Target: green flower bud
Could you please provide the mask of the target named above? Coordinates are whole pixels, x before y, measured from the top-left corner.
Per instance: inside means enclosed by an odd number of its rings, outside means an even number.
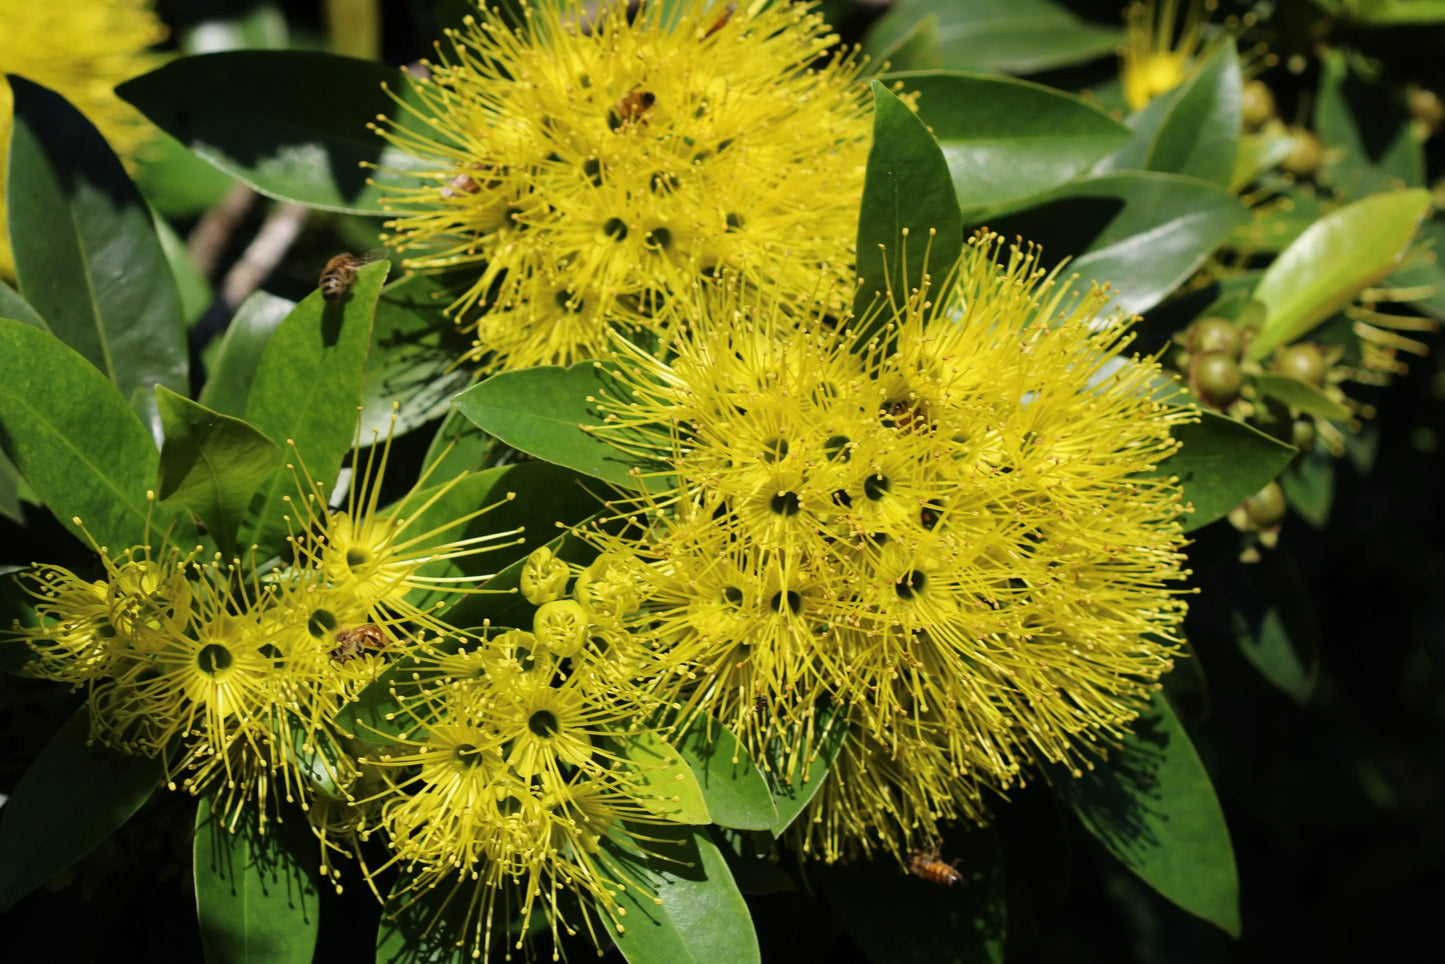
[[[539,607],[534,616],[533,632],[538,639],[560,658],[572,657],[581,650],[588,636],[590,621],[589,615],[580,604],[572,600],[558,600],[545,603]]]
[[[1287,509],[1287,504],[1281,487],[1275,482],[1271,481],[1255,495],[1245,500],[1244,507],[1249,521],[1258,529],[1268,529],[1278,524],[1283,518]]]
[[[1226,355],[1218,354],[1196,355],[1192,360],[1190,372],[1190,386],[1196,396],[1211,406],[1222,409],[1238,399],[1242,382],[1242,375],[1236,360]]]
[[[1187,335],[1188,350],[1194,355],[1218,354],[1225,355],[1236,360],[1241,357],[1243,346],[1243,334],[1235,324],[1223,318],[1209,317],[1195,322],[1189,329]]]
[[[1320,166],[1324,157],[1324,146],[1316,134],[1303,128],[1291,130],[1293,142],[1290,152],[1280,165],[1288,173],[1301,177],[1313,176]]]
[[[1314,344],[1300,343],[1279,349],[1275,354],[1273,365],[1274,370],[1280,374],[1288,376],[1316,387],[1323,386],[1328,370],[1328,366],[1322,353]]]
[[[1290,442],[1302,452],[1308,452],[1313,449],[1316,433],[1314,422],[1308,419],[1299,419],[1294,422],[1292,426]]]
[[[1242,91],[1241,111],[1244,124],[1247,130],[1256,130],[1264,126],[1276,113],[1276,106],[1272,93],[1264,82],[1257,78],[1246,83]]]

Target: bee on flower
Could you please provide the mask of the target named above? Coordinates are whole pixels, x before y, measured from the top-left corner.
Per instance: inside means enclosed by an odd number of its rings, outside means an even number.
[[[836,39],[807,4],[725,5],[704,0],[668,5],[650,0],[632,11],[619,2],[593,6],[570,0],[525,9],[520,26],[508,25],[499,7],[483,6],[438,47],[437,59],[409,77],[405,115],[380,133],[413,158],[390,176],[385,204],[394,214],[386,240],[414,271],[472,268],[474,277],[450,310],[475,333],[474,357],[486,371],[569,363],[603,354],[612,328],[665,336],[677,299],[703,274],[733,270],[789,300],[812,294],[820,267],[848,265],[870,129],[859,64],[847,57],[816,67]]]

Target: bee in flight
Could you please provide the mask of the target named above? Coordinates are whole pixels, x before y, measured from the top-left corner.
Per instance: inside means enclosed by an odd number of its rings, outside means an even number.
[[[725,27],[737,9],[738,4],[735,2],[729,4],[725,7],[721,16],[704,34],[702,39],[705,40],[709,38]]]
[[[333,662],[344,663],[368,650],[379,651],[385,648],[388,642],[388,638],[380,627],[374,624],[363,625],[339,631],[334,638],[337,645],[328,654]]]
[[[383,258],[390,252],[387,248],[377,248],[359,256],[348,253],[339,254],[328,261],[319,279],[319,287],[326,301],[334,303],[340,301],[349,293],[357,278],[358,268]]]
[[[949,887],[966,882],[964,877],[956,868],[962,858],[956,858],[950,862],[943,861],[936,847],[931,850],[914,852],[909,858],[908,869],[913,875],[933,883]]]

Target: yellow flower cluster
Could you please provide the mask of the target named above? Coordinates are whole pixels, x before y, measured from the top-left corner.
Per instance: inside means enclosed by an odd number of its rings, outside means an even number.
[[[479,265],[453,311],[486,307],[481,317],[466,317],[476,334],[475,358],[491,370],[573,362],[604,353],[610,325],[664,336],[675,314],[674,302],[703,274],[729,269],[768,289],[774,298],[800,300],[815,293],[820,265],[840,279],[850,260],[869,132],[867,93],[851,60],[815,67],[836,39],[806,4],[645,3],[635,10],[569,1],[526,8],[520,26],[510,26],[501,8],[483,8],[412,79],[402,103],[409,111],[381,133],[412,158],[387,203],[397,214],[388,243],[407,256],[407,268],[428,271]]]
[[[558,903],[568,894],[591,897],[579,906],[586,929],[599,946],[606,944],[593,929],[592,906],[622,930],[616,896],[632,879],[615,849],[646,850],[629,825],[666,822],[670,802],[648,786],[657,761],[628,754],[635,741],[652,739],[645,721],[658,705],[642,685],[658,677],[657,659],[621,623],[641,599],[630,573],[602,559],[578,573],[572,598],[562,598],[573,573],[544,547],[529,556],[521,589],[535,608],[531,630],[510,629],[470,647],[422,646],[409,680],[394,687],[409,733],[361,761],[379,777],[379,789],[354,803],[373,811],[370,832],[382,831],[393,854],[372,876],[395,864],[404,870],[404,885],[392,897],[406,903],[460,876],[473,882],[461,929],[484,954],[490,946],[497,900],[503,900],[507,917],[520,916],[523,933],[538,901],[544,906],[555,940],[559,925],[574,933]]]
[[[131,754],[164,757],[169,781],[195,794],[220,791],[227,824],[233,828],[247,802],[254,802],[266,821],[278,779],[285,799],[308,804],[312,782],[345,786],[355,775],[334,725],[336,715],[394,659],[424,644],[426,633],[447,630],[413,601],[446,581],[429,573],[447,560],[488,550],[515,532],[447,542],[448,535],[488,510],[480,509],[420,533],[412,524],[459,480],[425,489],[425,481],[392,511],[380,511],[375,502],[390,443],[371,456],[345,511],[330,511],[315,482],[302,482],[292,564],[261,576],[254,561],[201,559],[199,549],[184,554],[172,547],[135,546],[114,557],[101,550],[104,578],[92,582],[58,566],[35,567],[26,573],[39,625],[11,630],[36,650],[36,674],[88,687],[92,737]]]
[[[820,703],[847,706],[849,733],[840,761],[801,828],[804,846],[832,859],[877,847],[900,856],[936,838],[940,819],[979,814],[979,787],[1008,788],[1034,763],[1085,760],[1081,745],[1123,732],[1174,655],[1183,608],[1179,485],[1153,471],[1177,447],[1169,432],[1189,411],[1154,398],[1155,360],[1117,357],[1129,342],[1127,318],[1103,313],[1107,292],[1073,296],[1038,269],[1037,254],[984,235],[971,240],[936,305],[925,290],[883,310],[881,334],[864,345],[822,316],[803,322],[731,288],[712,289],[668,362],[621,342],[602,433],[632,454],[664,463],[669,482],[633,507],[646,521],[623,535],[588,534],[601,550],[648,564],[649,596],[629,626],[693,670],[664,684],[663,697],[732,726],[756,757],[773,760],[783,780],[801,764],[795,734],[806,731]]]
[[[147,50],[166,37],[166,29],[153,12],[150,0],[69,0],[65,3],[32,3],[27,0],[0,0],[0,74],[15,74],[59,92],[95,125],[120,156],[129,157],[152,130],[142,117],[114,94],[113,86],[158,66],[160,58]],[[14,277],[15,267],[6,222],[4,202],[12,121],[12,95],[8,84],[0,83],[0,279]]]

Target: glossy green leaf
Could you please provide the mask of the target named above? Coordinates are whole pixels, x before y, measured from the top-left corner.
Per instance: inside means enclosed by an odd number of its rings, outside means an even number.
[[[267,344],[275,331],[296,307],[296,303],[258,290],[248,297],[240,306],[223,336],[199,398],[201,403],[221,413],[239,417],[245,414],[247,400],[256,371]]]
[[[201,799],[197,812],[194,845],[194,864],[197,916],[207,964],[310,964],[314,955],[319,921],[319,903],[316,872],[290,848],[283,832],[287,824],[273,825],[265,834],[258,831],[253,813],[242,813],[233,830],[229,830],[208,799]]]
[[[0,445],[56,517],[82,539],[86,538],[72,520],[79,516],[95,541],[116,551],[144,542],[147,534],[147,492],[155,485],[159,456],[154,440],[110,381],[76,352],[45,331],[14,321],[0,319]],[[156,528],[164,530],[166,513],[156,513]]]
[[[884,857],[831,866],[809,866],[808,879],[833,910],[845,930],[869,960],[894,964],[939,964],[944,961],[1003,964],[1006,915],[1003,856],[997,834],[990,829],[980,829],[948,839],[942,846],[942,860],[960,860],[956,870],[965,878],[961,884],[950,887],[909,875],[891,858]],[[907,941],[899,941],[899,934],[909,934]]]
[[[990,226],[1006,237],[1017,235],[1041,245],[1048,264],[1056,264],[1067,255],[1073,257],[1063,275],[1079,274],[1082,287],[1092,282],[1112,284],[1117,293],[1115,304],[1130,312],[1145,312],[1175,290],[1249,217],[1248,209],[1218,185],[1181,175],[1119,171],[1076,181],[1036,198],[1029,209],[992,220]]]
[[[1261,394],[1278,400],[1293,409],[1328,420],[1347,421],[1353,416],[1348,407],[1314,386],[1289,376],[1270,373],[1262,373],[1254,378],[1255,387]]]
[[[394,434],[399,436],[451,412],[451,397],[467,388],[474,381],[471,369],[460,361],[470,346],[470,338],[440,312],[449,302],[444,283],[431,276],[411,275],[384,289],[378,302],[361,419],[361,437],[363,442],[377,434],[384,439],[391,424],[394,403],[398,404]]]
[[[723,853],[740,891],[745,894],[754,895],[798,892],[798,888],[793,879],[783,868],[783,855],[772,835],[766,832],[739,830],[714,825],[709,830],[710,835]]]
[[[49,330],[47,325],[35,309],[16,291],[7,284],[4,280],[0,280],[0,318],[9,318],[43,330]]]
[[[1232,845],[1224,817],[1207,772],[1167,700],[1157,693],[1149,709],[1136,721],[1130,733],[1108,759],[1075,780],[1059,771],[1053,788],[1070,805],[1084,826],[1115,856],[1162,896],[1237,937],[1240,932],[1238,881]]]
[[[920,19],[931,14],[937,18],[944,68],[999,73],[1028,73],[1076,64],[1113,53],[1121,38],[1118,28],[1082,21],[1061,4],[1043,0],[898,0],[872,27],[864,40],[864,52],[875,59],[906,34]]]
[[[751,830],[770,830],[780,819],[766,779],[731,730],[716,721],[698,720],[672,741],[693,771],[704,795],[711,822],[723,827]]]
[[[1262,359],[1277,347],[1295,341],[1354,299],[1361,291],[1385,279],[1402,261],[1431,205],[1429,192],[1415,189],[1371,196],[1331,212],[1312,224],[1267,268],[1252,296],[1266,306],[1265,325],[1247,347],[1248,359]]]
[[[274,473],[282,455],[275,444],[244,421],[219,413],[159,386],[155,395],[166,438],[161,450],[158,495],[163,504],[183,506],[200,519],[222,552],[228,556],[235,551],[235,534],[257,487]]]
[[[383,84],[406,97],[409,89],[400,72],[377,63],[308,50],[245,50],[178,58],[147,74],[119,85],[117,93],[206,161],[269,196],[330,210],[380,215],[379,198],[404,177],[397,172],[417,165],[417,159],[394,148],[367,127],[380,115],[394,116],[408,126],[415,121],[383,88]]]
[[[887,48],[879,53],[874,63],[869,65],[871,70],[884,71],[912,71],[939,70],[943,67],[941,43],[937,15],[929,14],[918,21]]]
[[[183,392],[188,389],[188,356],[180,299],[149,208],[96,128],[56,93],[12,75],[15,120],[9,160],[8,222],[21,292],[55,334],[95,365],[128,400],[140,388],[148,394],[155,383]]]
[[[821,705],[813,712],[812,729],[804,754],[789,773],[783,774],[776,762],[766,772],[778,817],[777,821],[770,829],[775,836],[779,835],[798,817],[820,788],[843,745],[848,731],[846,705]]]
[[[381,261],[363,267],[348,297],[338,302],[327,302],[317,290],[296,306],[269,339],[257,367],[246,403],[245,421],[282,447],[284,462],[294,459],[287,442],[291,440],[312,479],[329,488],[353,442],[376,301],[391,264]],[[284,498],[297,492],[293,472],[282,465],[260,489],[242,533],[242,543],[258,543],[264,552],[277,550],[286,536]]]
[[[1256,493],[1285,469],[1298,451],[1241,422],[1211,412],[1200,411],[1200,422],[1176,426],[1174,432],[1183,447],[1158,467],[1157,474],[1178,476],[1182,485],[1185,504],[1193,506],[1193,512],[1184,518],[1184,532],[1194,531],[1222,517],[1245,499]]]
[[[746,904],[731,875],[723,855],[705,831],[666,825],[645,827],[646,847],[661,858],[647,861],[629,844],[610,837],[603,844],[613,862],[623,868],[627,888],[617,896],[618,909],[625,910],[620,931],[613,929],[617,947],[630,964],[747,964],[760,961],[758,942]]]
[[[638,803],[652,813],[669,821],[682,824],[705,825],[712,822],[699,780],[677,749],[656,733],[637,732],[618,739],[618,754],[635,765],[637,791],[635,795]]]
[[[959,207],[970,220],[979,220],[983,211],[996,210],[1063,184],[1124,143],[1130,134],[1127,128],[1096,107],[1066,93],[1026,81],[962,73],[891,73],[889,81],[901,81],[907,91],[918,93],[918,115],[931,131],[946,160]]]
[[[592,362],[580,362],[568,368],[545,366],[494,375],[453,398],[452,405],[481,429],[513,447],[541,459],[629,489],[638,488],[640,479],[631,474],[635,469],[645,469],[599,434],[584,429],[603,424],[603,417],[593,400],[616,390],[605,372]]]
[[[1288,547],[1280,545],[1262,554],[1255,564],[1240,567],[1236,577],[1233,629],[1242,654],[1268,681],[1303,706],[1313,695],[1319,672],[1319,632],[1313,606]]]
[[[153,224],[175,284],[180,302],[182,320],[185,325],[192,326],[198,321],[215,299],[209,281],[191,259],[186,244],[164,218],[153,209]]]
[[[462,471],[477,471],[489,465],[501,445],[495,438],[482,430],[453,407],[437,428],[423,461],[423,466],[434,466],[440,477],[445,478]]]
[[[1151,142],[1143,167],[1149,170],[1193,176],[1225,186],[1229,185],[1233,176],[1242,124],[1241,110],[1242,76],[1234,43],[1222,43],[1205,62],[1196,68],[1185,83],[1169,95],[1170,104]]]
[[[19,524],[24,525],[24,518],[20,495],[22,481],[19,471],[11,461],[0,450],[0,514]]]
[[[376,939],[376,964],[472,964],[471,946],[477,935],[467,926],[466,901],[448,900],[452,895],[450,888],[442,887],[417,895],[406,888],[413,883],[405,874],[399,876],[386,900],[386,904],[379,921]],[[495,952],[501,943],[514,941],[516,937],[503,932],[493,935]],[[545,913],[534,913],[533,921],[545,921]]]
[[[146,802],[163,777],[160,759],[128,756],[98,743],[89,744],[90,714],[82,707],[64,724],[29,767],[0,812],[0,911],[6,910],[26,894],[85,855],[129,819]]]
[[[1334,487],[1335,459],[1326,451],[1315,451],[1301,454],[1278,479],[1290,509],[1314,528],[1322,528],[1328,523],[1333,501]]]
[[[1414,131],[1413,118],[1396,92],[1379,80],[1372,82],[1350,67],[1343,50],[1336,49],[1325,53],[1314,110],[1314,128],[1324,144],[1324,180],[1347,198],[1358,198],[1383,190],[1420,187],[1425,185],[1425,161],[1423,144]]]
[[[200,158],[179,141],[162,131],[137,149],[136,183],[141,192],[156,210],[167,217],[184,218],[194,217],[220,201],[236,182],[233,178]]]
[[[389,738],[418,738],[425,735],[426,728],[420,725],[413,716],[403,711],[393,688],[408,670],[400,667],[395,667],[384,672],[352,701],[342,706],[334,718],[334,724],[339,732],[346,736],[370,742],[388,742]]]
[[[947,161],[922,120],[880,82],[873,80],[874,114],[873,143],[869,150],[857,235],[857,269],[859,285],[854,304],[855,318],[866,319],[869,307],[881,299],[886,303],[890,293],[899,302],[918,286],[930,268],[937,284],[957,260],[962,248],[962,224]],[[860,341],[882,325],[879,319],[859,330]]]
[[[405,516],[415,507],[427,506],[408,520],[408,531],[433,533],[429,540],[417,543],[417,549],[455,540],[489,540],[489,549],[477,555],[428,563],[420,572],[424,576],[442,578],[472,577],[490,590],[480,597],[494,596],[495,576],[557,536],[560,528],[581,521],[601,507],[585,483],[575,472],[544,462],[524,462],[469,474],[459,480],[432,474],[426,487],[415,493],[398,511]],[[423,609],[440,603],[439,617],[467,600],[456,593],[415,591],[408,599]],[[463,527],[452,524],[467,515],[475,515]],[[463,581],[458,588],[471,588]]]

